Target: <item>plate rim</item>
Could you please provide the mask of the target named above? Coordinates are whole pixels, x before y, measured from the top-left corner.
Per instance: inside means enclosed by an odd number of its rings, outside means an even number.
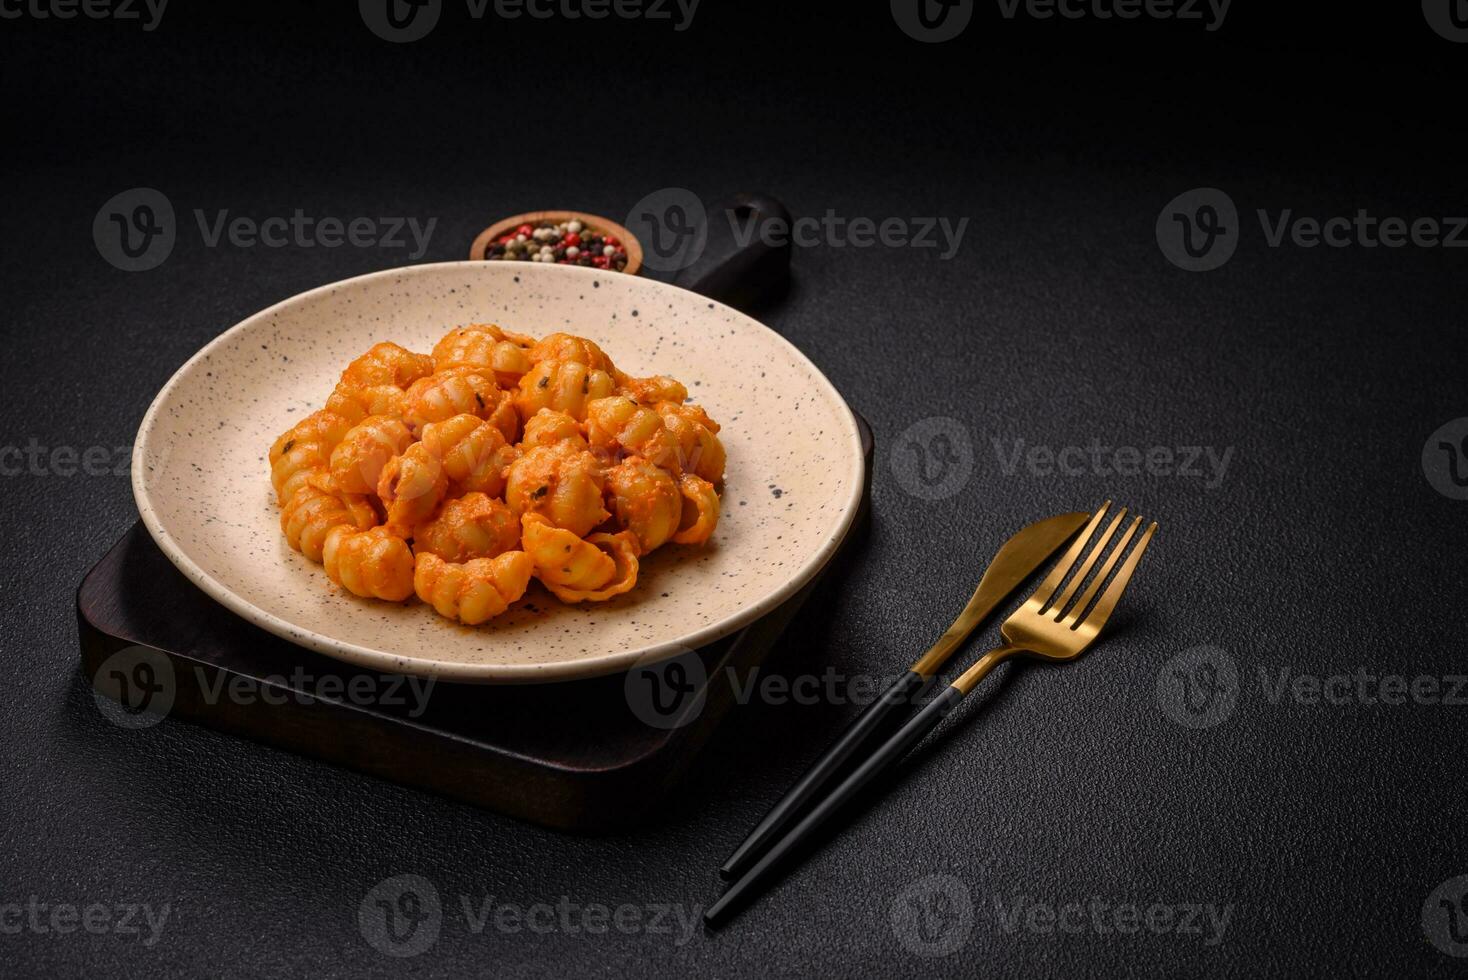
[[[742,629],[778,608],[812,581],[827,564],[849,532],[859,508],[864,482],[864,458],[854,413],[824,372],[789,340],[753,317],[708,297],[652,278],[630,277],[642,289],[695,296],[768,334],[808,367],[831,398],[846,409],[842,418],[852,470],[849,491],[835,530],[790,576],[785,586],[729,616],[670,641],[590,657],[542,664],[491,664],[409,658],[330,637],[289,622],[249,602],[199,567],[171,538],[155,510],[145,478],[149,442],[168,397],[218,346],[284,307],[353,283],[451,268],[478,274],[488,265],[484,261],[458,260],[388,268],[331,282],[292,295],[250,315],[226,329],[186,360],[170,377],[151,402],[137,429],[130,470],[133,498],[149,535],[172,563],[209,596],[245,620],[289,642],[346,663],[386,672],[436,678],[457,683],[527,683],[568,681],[612,674],[701,648]],[[515,275],[578,275],[627,281],[626,274],[573,266],[527,264],[513,266]]]

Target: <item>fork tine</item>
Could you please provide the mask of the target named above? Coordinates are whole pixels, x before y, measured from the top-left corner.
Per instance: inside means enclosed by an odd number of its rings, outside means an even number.
[[[1061,621],[1073,625],[1087,608],[1095,594],[1106,581],[1112,570],[1125,552],[1142,520],[1141,516],[1136,516],[1125,533],[1082,596]]]
[[[1098,629],[1104,625],[1127,586],[1142,554],[1146,549],[1158,527],[1157,522],[1152,522],[1118,572],[1115,578],[1098,599],[1095,606],[1085,618],[1085,623]]]
[[[1096,512],[1084,528],[1034,593],[1032,599],[1042,601],[1042,609],[1048,605],[1048,601],[1063,581],[1112,502],[1108,499]]]
[[[1127,512],[1127,508],[1122,508],[1117,513],[1105,532],[1091,549],[1077,572],[1070,580],[1064,591],[1048,610],[1058,621],[1065,609],[1069,600],[1073,596],[1105,549]]]

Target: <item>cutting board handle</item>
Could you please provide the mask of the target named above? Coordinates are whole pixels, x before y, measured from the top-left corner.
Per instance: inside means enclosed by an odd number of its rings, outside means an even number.
[[[782,202],[768,194],[742,191],[706,210],[706,245],[698,258],[674,277],[674,284],[746,312],[777,301],[783,296],[789,283],[791,251],[791,214]]]

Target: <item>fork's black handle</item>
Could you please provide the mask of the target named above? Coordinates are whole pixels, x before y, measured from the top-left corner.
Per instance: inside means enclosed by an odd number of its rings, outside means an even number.
[[[784,204],[767,193],[740,192],[710,208],[706,216],[704,249],[697,259],[673,278],[675,284],[741,310],[746,310],[777,299],[788,285],[791,255],[790,213]]]
[[[705,912],[705,921],[713,925],[743,899],[750,897],[753,891],[781,861],[805,841],[836,812],[879,774],[892,766],[910,748],[941,721],[963,697],[963,692],[949,685],[932,701],[915,714],[854,771],[828,796],[823,799],[792,829],[771,846],[767,853]]]
[[[771,842],[803,812],[854,754],[872,742],[877,734],[887,730],[885,722],[899,715],[909,707],[914,695],[925,685],[925,678],[909,670],[855,718],[831,746],[773,807],[723,864],[718,873],[725,879],[735,879],[751,866]]]

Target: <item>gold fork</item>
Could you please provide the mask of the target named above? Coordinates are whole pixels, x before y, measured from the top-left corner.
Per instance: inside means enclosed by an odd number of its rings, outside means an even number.
[[[1082,560],[1082,555],[1110,506],[1110,500],[1101,507],[1037,589],[1000,627],[1005,644],[988,652],[884,742],[827,797],[775,844],[704,913],[711,925],[753,892],[775,867],[876,776],[891,766],[936,725],[999,664],[1017,655],[1053,661],[1073,660],[1090,647],[1111,615],[1158,527],[1151,523],[1122,561],[1143,519],[1136,516],[1114,548],[1106,552],[1127,513],[1123,507]],[[1097,561],[1108,555],[1097,571]]]
[[[951,685],[965,696],[1002,662],[1018,655],[1054,661],[1074,660],[1092,644],[1110,616],[1158,526],[1153,521],[1098,601],[1091,602],[1105,583],[1143,521],[1136,516],[1079,599],[1071,602],[1079,587],[1085,582],[1126,516],[1126,508],[1122,508],[1077,568],[1077,560],[1110,506],[1110,500],[1100,508],[1038,588],[1000,627],[1006,644],[986,653]],[[1059,587],[1069,579],[1063,591]]]

